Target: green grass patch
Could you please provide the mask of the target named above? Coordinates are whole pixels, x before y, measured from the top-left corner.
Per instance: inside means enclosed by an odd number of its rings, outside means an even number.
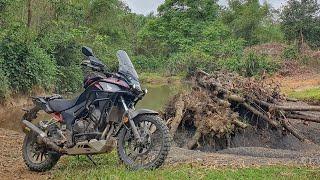
[[[320,87],[316,87],[318,88],[313,88],[309,89],[289,92],[288,95],[289,97],[301,100],[312,101],[320,101]]]
[[[257,168],[245,168],[237,169],[232,167],[220,169],[206,168],[189,164],[173,166],[166,166],[156,170],[150,171],[145,170],[135,171],[127,170],[124,166],[119,163],[115,152],[105,155],[94,156],[95,161],[100,165],[95,166],[87,160],[85,156],[81,156],[78,160],[77,157],[68,157],[65,163],[60,164],[58,169],[53,172],[53,178],[56,179],[126,179],[138,179],[136,180],[145,179],[318,179],[320,176],[320,169],[315,169],[304,167],[269,166]]]

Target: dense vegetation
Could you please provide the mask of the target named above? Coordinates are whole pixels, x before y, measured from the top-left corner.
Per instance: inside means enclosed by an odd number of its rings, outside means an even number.
[[[111,70],[118,68],[115,53],[118,49],[125,49],[132,58],[137,69],[141,72],[156,72],[171,75],[192,70],[197,67],[204,68],[209,71],[221,68],[226,68],[250,76],[256,75],[263,71],[274,72],[279,65],[269,57],[251,52],[245,52],[246,47],[266,43],[275,42],[292,44],[286,51],[285,57],[295,57],[304,42],[316,50],[320,45],[320,26],[319,5],[316,0],[290,0],[280,13],[268,4],[260,4],[258,0],[229,0],[229,7],[220,7],[216,0],[167,0],[158,9],[158,15],[143,16],[134,14],[123,2],[116,0],[68,0],[50,0],[46,1],[36,0],[0,0],[0,95],[2,99],[13,93],[29,93],[36,88],[43,88],[50,91],[63,92],[76,91],[81,87],[82,77],[82,72],[79,65],[83,58],[80,48],[83,44],[93,48],[98,57],[106,63]]]

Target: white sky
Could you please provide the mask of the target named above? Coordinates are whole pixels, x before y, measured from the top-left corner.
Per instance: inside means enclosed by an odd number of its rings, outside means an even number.
[[[157,8],[160,4],[164,3],[165,0],[121,0],[127,3],[130,8],[134,13],[147,15],[148,14],[151,12],[156,12]],[[262,2],[266,1],[270,3],[274,8],[278,8],[285,4],[286,0],[259,0]],[[227,0],[219,0],[221,5],[226,5]]]

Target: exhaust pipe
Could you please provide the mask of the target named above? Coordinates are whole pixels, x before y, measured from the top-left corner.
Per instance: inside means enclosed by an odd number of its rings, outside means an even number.
[[[64,149],[58,146],[48,138],[46,133],[44,132],[39,128],[30,122],[26,120],[22,120],[22,123],[27,127],[38,134],[41,140],[49,147],[58,152],[62,154],[64,154],[67,152]]]

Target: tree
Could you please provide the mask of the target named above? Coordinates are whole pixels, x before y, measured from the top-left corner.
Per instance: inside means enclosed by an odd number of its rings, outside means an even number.
[[[286,5],[283,9],[280,17],[282,21],[281,26],[285,35],[285,36],[288,41],[293,41],[298,40],[298,44],[300,51],[303,43],[308,42],[308,44],[314,47],[320,47],[320,7],[316,0],[289,0]]]
[[[231,28],[235,36],[239,38],[243,38],[247,43],[247,45],[253,45],[259,43],[256,32],[262,24],[262,21],[266,18],[269,13],[269,5],[265,2],[262,6],[258,0],[228,0],[229,7],[222,14],[222,18],[224,22]]]
[[[171,54],[179,52],[186,52],[198,42],[201,38],[200,34],[201,34],[203,29],[211,22],[218,18],[219,10],[220,8],[216,0],[201,0],[197,1],[191,0],[166,0],[165,3],[158,8],[159,16],[161,17],[155,17],[151,18],[145,27],[139,32],[141,51],[144,54],[168,56]]]

